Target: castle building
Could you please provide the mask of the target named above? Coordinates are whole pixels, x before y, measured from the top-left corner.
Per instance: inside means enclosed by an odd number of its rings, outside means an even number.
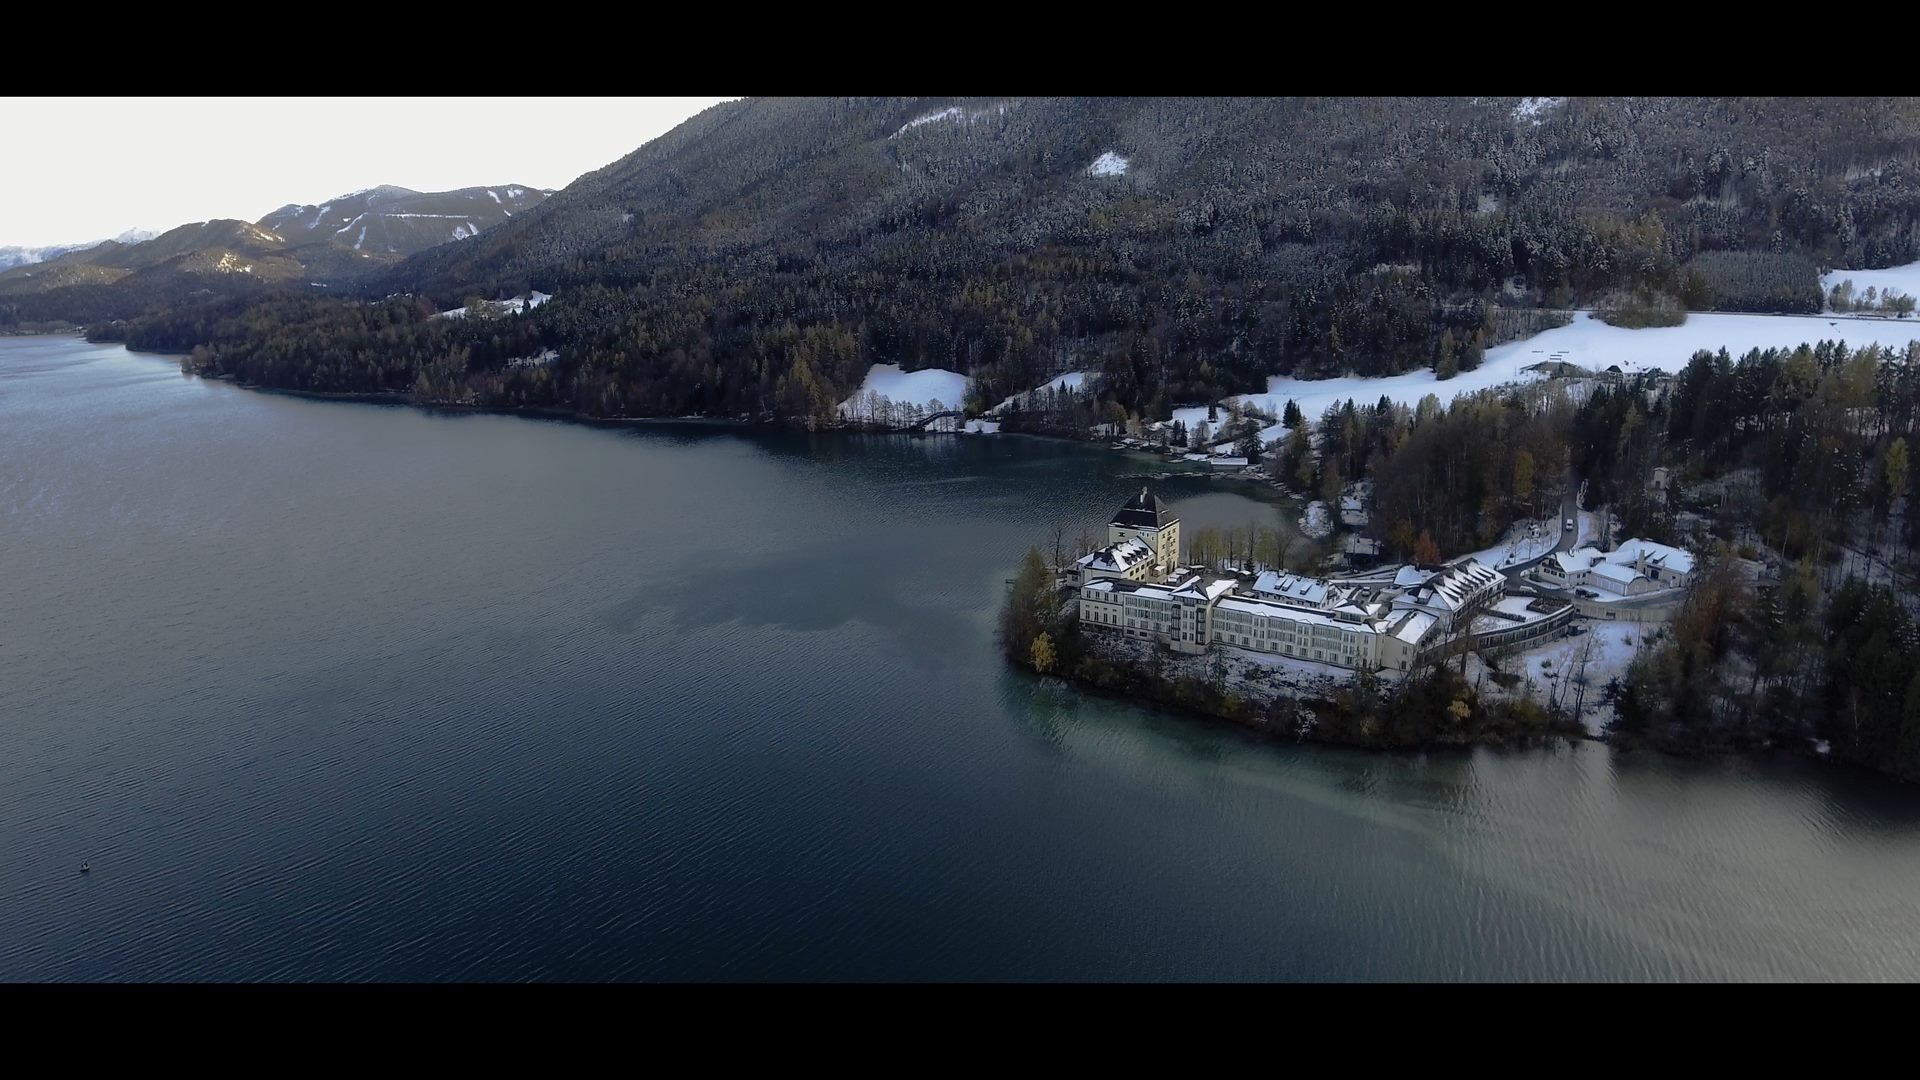
[[[1573,611],[1562,603],[1548,609],[1528,608],[1526,598],[1504,599],[1506,577],[1470,558],[1437,568],[1405,567],[1391,580],[1359,584],[1267,570],[1256,577],[1222,575],[1178,565],[1178,519],[1145,488],[1109,522],[1108,545],[1077,560],[1078,616],[1086,629],[1161,643],[1177,653],[1196,654],[1216,645],[1357,670],[1409,670],[1433,648],[1493,630],[1511,641],[1540,635],[1562,628]]]
[[[1117,544],[1129,539],[1137,539],[1155,552],[1153,563],[1154,573],[1163,576],[1173,573],[1179,557],[1180,521],[1161,501],[1143,486],[1139,496],[1125,504],[1114,516],[1107,527],[1109,544]]]

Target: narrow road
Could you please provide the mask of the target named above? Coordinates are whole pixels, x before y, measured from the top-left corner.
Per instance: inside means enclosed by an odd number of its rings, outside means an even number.
[[[1561,539],[1554,552],[1567,552],[1577,545],[1579,538],[1579,496],[1583,486],[1575,474],[1569,469],[1566,478],[1566,485],[1561,510]]]
[[[1575,474],[1570,469],[1565,478],[1565,491],[1560,510],[1561,532],[1559,541],[1553,549],[1537,557],[1502,568],[1501,572],[1511,580],[1517,581],[1551,554],[1569,551],[1579,543],[1579,496],[1583,486]],[[1566,526],[1569,521],[1573,523],[1571,527]]]

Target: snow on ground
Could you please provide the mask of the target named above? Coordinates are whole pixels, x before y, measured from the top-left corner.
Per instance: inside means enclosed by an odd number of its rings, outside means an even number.
[[[1032,394],[1055,389],[1079,390],[1083,386],[1086,376],[1084,372],[1075,371],[1058,376],[1039,387],[1007,398],[990,410],[988,414],[997,414],[1010,408],[1017,399]]]
[[[1498,658],[1499,669],[1521,675],[1526,680],[1516,689],[1543,703],[1557,701],[1569,710],[1578,699],[1582,705],[1580,719],[1590,733],[1598,734],[1612,715],[1612,708],[1605,700],[1605,688],[1610,681],[1623,677],[1634,656],[1664,633],[1664,624],[1581,622],[1590,629],[1584,634],[1563,637],[1521,652],[1507,654]],[[1477,656],[1469,662],[1469,677],[1473,677],[1479,662]],[[1584,677],[1584,696],[1580,694],[1582,686],[1574,680]]]
[[[1307,504],[1304,515],[1298,520],[1300,531],[1305,535],[1314,539],[1324,539],[1333,532],[1334,522],[1326,504],[1318,499]]]
[[[944,416],[925,424],[924,431],[937,433],[994,434],[999,433],[1000,425],[997,421],[983,421],[979,420],[965,421],[960,416]]]
[[[1124,175],[1129,168],[1130,160],[1110,150],[1100,155],[1088,168],[1089,176],[1113,176]]]
[[[895,134],[895,138],[911,129],[922,125],[962,116],[964,110],[957,106],[951,106],[945,109],[908,121]]]
[[[515,297],[510,299],[489,301],[490,305],[501,313],[518,314],[525,308],[529,310],[540,306],[552,298],[551,294],[534,291],[527,298]],[[436,313],[438,318],[466,318],[466,310],[464,306]]]
[[[1821,276],[1820,283],[1822,290],[1829,293],[1837,285],[1850,279],[1853,283],[1853,297],[1857,303],[1867,287],[1873,287],[1883,294],[1890,288],[1906,295],[1920,297],[1920,261],[1890,268],[1861,270],[1835,269]]]
[[[1532,125],[1537,126],[1542,122],[1541,114],[1563,103],[1567,99],[1560,97],[1525,97],[1513,111],[1512,115],[1516,121],[1523,120],[1530,121]]]
[[[1592,545],[1604,550],[1608,549],[1607,539],[1603,534],[1604,519],[1600,511],[1579,510],[1577,514],[1577,532],[1575,546]]]
[[[489,188],[486,193],[498,204],[501,202],[499,195]]]
[[[1266,395],[1242,395],[1237,399],[1281,414],[1287,401],[1292,399],[1310,421],[1317,421],[1328,406],[1351,398],[1358,404],[1373,404],[1383,395],[1412,408],[1425,394],[1436,394],[1444,405],[1458,395],[1541,378],[1540,374],[1521,371],[1528,365],[1555,358],[1597,372],[1616,365],[1629,374],[1658,368],[1677,374],[1697,350],[1726,348],[1736,358],[1753,348],[1793,347],[1826,339],[1844,340],[1853,349],[1877,342],[1883,346],[1904,347],[1910,340],[1920,340],[1920,319],[1910,323],[1821,317],[1730,314],[1690,314],[1681,326],[1631,329],[1610,326],[1581,311],[1570,324],[1488,350],[1480,367],[1442,382],[1428,369],[1375,378],[1347,377],[1306,381],[1288,376],[1271,376]],[[1175,409],[1172,416],[1191,428],[1206,418],[1206,405]]]
[[[967,376],[942,369],[925,369],[913,372],[904,372],[899,365],[875,364],[870,369],[858,391],[842,405],[843,411],[871,390],[897,404],[915,404],[924,408],[936,400],[945,408],[961,408],[965,400]]]
[[[505,367],[510,368],[543,366],[551,363],[559,357],[557,350],[549,348],[534,356],[514,358],[507,361]]]
[[[1557,520],[1542,520],[1535,522],[1516,522],[1501,542],[1487,549],[1472,553],[1471,556],[1487,566],[1499,569],[1536,558],[1553,550],[1561,535],[1561,522]]]

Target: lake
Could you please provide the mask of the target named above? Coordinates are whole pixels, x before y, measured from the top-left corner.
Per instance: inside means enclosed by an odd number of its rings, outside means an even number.
[[[1835,766],[1620,756],[1595,743],[1546,751],[1392,755],[1265,743],[1229,729],[1095,697],[1008,668],[992,640],[1003,585],[1027,547],[1102,526],[1157,463],[1099,448],[1032,438],[739,431],[684,423],[608,427],[298,399],[183,377],[170,359],[48,336],[0,339],[0,980],[1913,980],[1920,971],[1920,792]],[[1279,520],[1251,488],[1195,475],[1153,483],[1190,529]]]

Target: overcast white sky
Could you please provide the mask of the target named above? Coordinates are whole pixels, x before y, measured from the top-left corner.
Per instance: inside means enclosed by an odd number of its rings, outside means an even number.
[[[556,189],[631,152],[696,113],[727,98],[12,98],[0,129],[0,246],[73,243],[108,238],[134,227],[162,230],[188,222],[225,218],[255,220],[288,203],[315,203],[357,189],[388,183],[423,191],[510,184]]]

